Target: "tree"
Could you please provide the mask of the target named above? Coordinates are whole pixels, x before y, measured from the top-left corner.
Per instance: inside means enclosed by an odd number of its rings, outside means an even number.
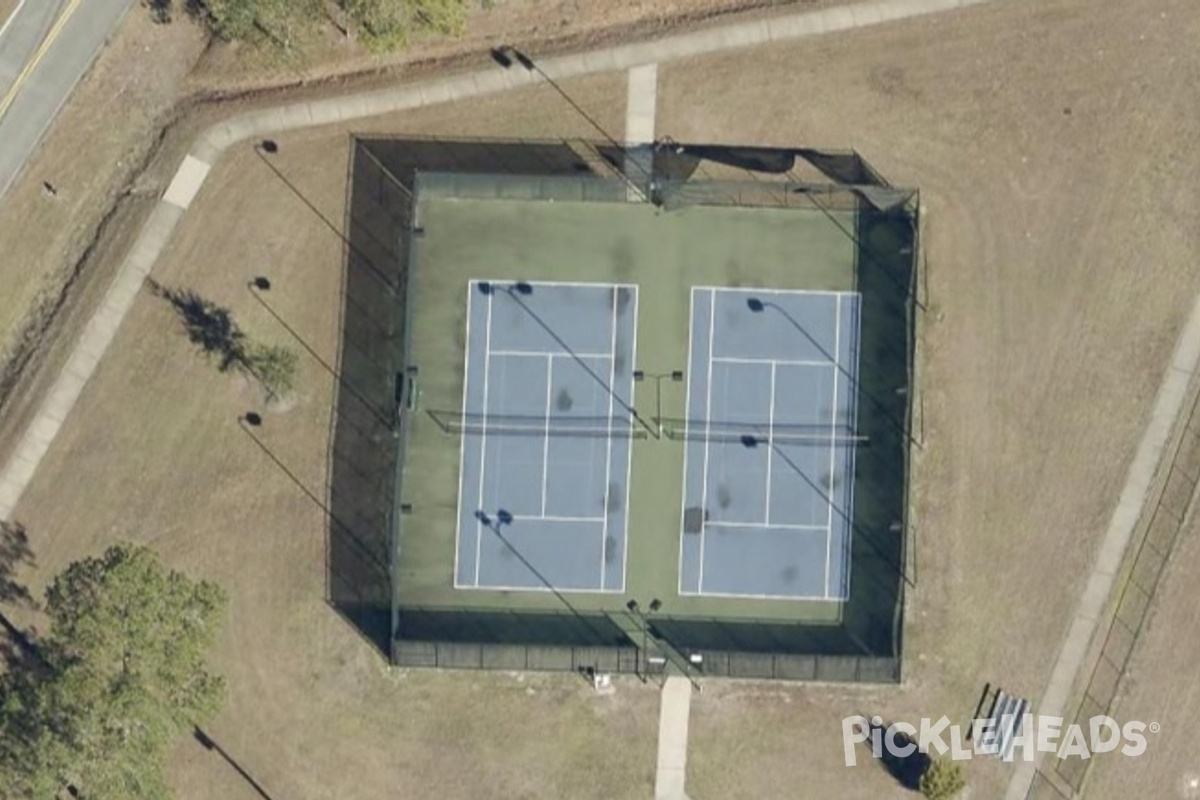
[[[341,0],[341,4],[346,13],[359,25],[359,37],[365,46],[378,52],[397,49],[405,45],[413,33],[423,31],[447,35],[459,35],[465,22],[466,7],[464,0]]]
[[[267,392],[269,399],[278,399],[290,393],[294,387],[299,356],[293,351],[279,346],[252,344],[242,350],[240,360],[246,371],[258,378]]]
[[[53,581],[46,594],[46,610],[51,622],[50,634],[38,646],[40,660],[12,668],[0,679],[3,699],[0,709],[0,794],[9,797],[53,797],[65,787],[73,787],[87,798],[168,798],[163,771],[166,750],[175,738],[215,713],[223,693],[223,681],[207,670],[205,661],[227,601],[218,586],[166,569],[150,549],[117,544],[102,555],[74,563]]]
[[[927,800],[951,800],[959,794],[965,787],[965,780],[961,763],[945,759],[936,759],[931,761],[929,766],[920,779],[919,787],[922,794]]]

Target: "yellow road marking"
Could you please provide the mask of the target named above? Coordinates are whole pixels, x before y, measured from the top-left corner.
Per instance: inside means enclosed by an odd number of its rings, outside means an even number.
[[[58,18],[32,57],[17,76],[2,100],[0,100],[0,118],[2,118],[15,99],[22,86],[46,54],[80,4],[81,0],[71,0]]]

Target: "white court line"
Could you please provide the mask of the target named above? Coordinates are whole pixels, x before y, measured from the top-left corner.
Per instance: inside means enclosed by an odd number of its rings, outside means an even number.
[[[545,411],[545,426],[543,456],[543,465],[541,501],[541,514],[544,519],[546,511],[548,488],[548,452],[550,437],[550,409],[551,405],[553,365],[554,355],[546,354],[547,366],[547,380]]]
[[[545,515],[541,516],[521,515],[514,515],[515,521],[538,521],[568,523],[602,523],[605,519],[603,516],[599,517],[590,517],[559,515]]]
[[[604,289],[614,287],[630,288],[637,284],[624,283],[590,282],[568,281],[538,280],[528,281],[496,280],[498,281],[487,281],[495,286],[506,287],[514,286],[519,283],[523,283],[532,287],[543,286],[553,287],[557,286],[566,287],[576,287],[596,289]]]
[[[711,358],[712,362],[725,363],[764,364],[790,366],[810,366],[831,367],[835,366],[834,362],[827,360],[798,360],[786,359],[733,357],[719,356]]]
[[[783,296],[811,295],[818,296],[841,296],[857,294],[853,290],[847,291],[821,290],[795,290],[749,287],[707,286],[696,286],[692,289],[697,289],[728,294],[746,294],[750,293]]]
[[[683,481],[681,496],[681,518],[678,569],[678,591],[683,594],[684,580],[683,566],[684,562],[684,545],[686,534],[684,530],[688,497],[687,492],[690,460],[691,420],[692,394],[691,390],[693,382],[692,357],[694,350],[694,327],[696,290],[693,286],[689,296],[688,330],[689,334],[687,357],[687,386],[685,402],[684,429],[685,433]]]
[[[485,332],[485,354],[483,395],[481,411],[483,426],[480,437],[480,467],[479,490],[477,505],[477,510],[482,509],[486,469],[486,451],[487,439],[486,426],[488,411],[489,381],[490,375],[490,337],[492,317],[492,306],[493,294],[489,292]],[[481,521],[476,526],[475,586],[479,585],[480,556],[483,525]]]
[[[771,364],[770,383],[769,415],[768,420],[768,439],[769,443],[774,443],[774,424],[777,364]],[[772,466],[774,446],[769,445],[766,449],[767,453],[765,500],[765,521],[769,526],[770,520],[772,471]]]
[[[515,586],[482,584],[473,586],[467,585],[457,588],[469,591],[494,591],[511,592],[542,593],[547,594],[553,592],[559,594],[583,595],[588,594],[621,594],[616,590],[585,588],[580,588],[556,586],[551,589],[539,583],[531,586]]]
[[[715,323],[715,289],[710,293],[710,329],[708,333],[708,344],[709,348],[707,356],[709,360],[707,372],[708,381],[707,392],[703,481],[701,509],[704,514],[707,506],[707,495],[711,432],[711,403],[713,380],[712,360]],[[703,573],[706,531],[707,525],[702,523],[700,536],[698,592],[703,592]]]
[[[546,357],[569,356],[584,359],[603,359],[612,358],[611,354],[586,352],[582,353],[564,350],[556,351],[539,351],[509,350],[501,349],[491,351],[491,356],[518,357]]]
[[[851,573],[851,547],[854,531],[853,519],[854,507],[854,491],[855,487],[854,470],[856,448],[852,447],[848,449],[847,464],[847,496],[846,509],[850,516],[845,526],[845,538],[843,542],[842,593],[833,599],[845,600],[849,597]],[[854,360],[853,383],[857,383],[861,358],[859,346],[861,315],[860,294],[856,293],[850,297],[850,306],[853,311],[852,321],[847,325],[852,338],[851,345]],[[851,430],[857,431],[857,394],[852,390],[849,396],[851,403],[847,422]]]
[[[460,548],[462,544],[462,508],[464,500],[465,455],[467,436],[461,436],[460,447],[458,508],[456,524],[456,533],[454,565],[455,588],[458,588],[458,573]],[[473,281],[468,281],[468,302],[466,320],[466,333],[464,359],[462,413],[462,419],[466,421],[468,411],[470,351],[471,336],[470,335],[471,311],[474,300]],[[478,535],[478,520],[475,531]]]
[[[621,593],[625,590],[627,571],[628,549],[629,505],[631,490],[631,472],[633,441],[630,437],[626,442],[626,474],[624,512],[624,523],[622,533],[622,554]],[[636,409],[636,382],[632,380],[632,371],[637,362],[637,340],[639,301],[638,287],[634,285],[633,290],[633,323],[631,353],[629,365],[630,369],[630,378],[629,382],[630,394],[629,402],[631,408]],[[631,411],[627,420],[632,431],[634,421]],[[616,355],[614,352],[613,357],[615,362]]]
[[[748,522],[713,520],[709,523],[709,527],[718,528],[728,527],[728,528],[774,530],[815,531],[826,531],[827,527],[823,525],[789,524],[768,524]]]
[[[616,387],[615,386],[615,374],[617,327],[617,296],[618,288],[613,287],[610,350],[610,375],[608,383],[609,394],[608,413],[608,436],[606,440],[606,461],[604,475],[604,521],[602,529],[600,545],[600,586],[604,588],[607,569],[606,561],[604,557],[607,539],[610,513],[609,506],[611,485],[612,431]]]
[[[721,592],[680,592],[682,596],[721,598],[779,601],[796,601],[835,602],[830,598],[818,595],[814,596],[808,595],[781,595]]]
[[[831,427],[829,469],[830,482],[828,502],[829,506],[827,522],[826,556],[825,571],[825,597],[829,596],[829,574],[831,558],[833,507],[836,497],[836,488],[834,484],[834,472],[837,449],[836,444],[838,388],[841,370],[837,369],[834,373],[833,394],[831,416]],[[841,297],[835,301],[835,337],[833,357],[835,366],[840,358],[841,314]]]

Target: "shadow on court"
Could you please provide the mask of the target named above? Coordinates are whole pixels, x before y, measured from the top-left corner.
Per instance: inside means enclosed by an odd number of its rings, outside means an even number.
[[[407,365],[405,352],[410,250],[413,240],[413,195],[418,173],[534,175],[578,175],[591,169],[578,148],[561,141],[521,142],[382,139],[352,138],[349,143],[347,213],[339,234],[344,241],[339,354],[333,369],[342,377],[331,422],[328,487],[330,522],[326,558],[328,603],[383,653],[390,655],[401,618],[393,600],[393,547],[407,509],[400,480],[404,441],[400,418],[408,379],[417,365]],[[468,641],[507,640],[522,625],[510,615],[481,615],[462,620],[426,608],[402,615],[408,637],[430,639],[467,637]],[[594,638],[569,635],[577,627],[572,620],[546,614],[538,640]],[[272,165],[275,175],[286,182],[287,176]],[[300,189],[287,185],[304,200]]]
[[[467,175],[610,176],[617,154],[603,152],[607,145],[549,142],[350,139],[347,212],[339,233],[344,240],[339,353],[333,368],[342,377],[331,422],[328,487],[329,529],[327,556],[327,602],[379,650],[405,665],[531,669],[578,669],[581,664],[603,665],[609,671],[633,671],[638,661],[627,630],[606,613],[578,613],[566,604],[554,611],[521,612],[399,607],[395,591],[396,546],[408,512],[420,514],[421,497],[406,498],[400,480],[405,447],[403,410],[416,366],[406,356],[409,257],[420,231],[413,226],[413,193],[418,172]],[[698,186],[690,178],[723,169],[788,176],[800,157],[834,181],[856,184],[852,189],[789,188],[775,180],[739,183],[737,202],[749,205],[835,208],[828,195],[840,192],[841,211],[857,211],[854,226],[843,231],[855,243],[857,291],[861,294],[860,362],[856,380],[859,434],[870,443],[855,449],[851,594],[835,624],[657,616],[654,631],[682,652],[703,652],[705,673],[747,677],[898,681],[904,586],[917,578],[906,572],[905,537],[913,334],[916,216],[910,193],[891,189],[854,154],[741,148],[714,150],[671,144],[655,149],[656,189],[667,211],[697,203],[732,203],[727,188]],[[288,183],[286,172],[271,164],[275,177]],[[657,426],[636,419],[657,437]],[[288,186],[303,201],[302,187]]]

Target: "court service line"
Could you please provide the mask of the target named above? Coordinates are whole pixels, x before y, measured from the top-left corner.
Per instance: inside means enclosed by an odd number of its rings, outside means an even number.
[[[483,501],[486,472],[487,425],[490,370],[490,338],[492,319],[493,293],[487,293],[488,298],[485,331],[484,381],[481,409],[483,427],[480,434],[480,471],[477,510],[483,510]],[[479,580],[482,531],[484,526],[481,520],[476,526],[475,585],[479,586]]]
[[[465,544],[462,540],[462,525],[465,477],[465,459],[466,443],[469,436],[460,436],[458,509],[456,523],[454,566],[454,577],[456,589],[458,585],[458,572],[460,564],[460,550]],[[468,282],[468,305],[466,319],[466,328],[464,352],[462,414],[462,421],[467,421],[470,380],[471,320],[476,294],[472,289],[474,282]],[[479,530],[478,520],[475,529],[478,536]],[[478,466],[482,472],[482,463]]]
[[[829,508],[827,520],[826,554],[825,569],[825,597],[829,597],[829,572],[831,564],[832,531],[833,509],[836,493],[836,488],[833,481],[837,449],[836,444],[838,389],[840,370],[835,369],[834,375],[831,417],[831,426],[829,468],[830,483],[829,492]],[[838,297],[835,301],[835,337],[833,354],[834,366],[840,366],[841,312],[842,299]]]
[[[604,588],[607,571],[607,564],[604,556],[608,534],[610,512],[609,507],[611,489],[612,435],[615,395],[615,373],[618,305],[615,294],[617,290],[614,288],[612,308],[610,348],[611,358],[610,364],[608,418],[608,436],[606,440],[606,457],[604,477],[604,498],[603,505],[604,517],[600,545],[600,587]]]
[[[774,443],[774,425],[777,365],[772,362],[770,376],[770,389],[768,425],[768,441]],[[772,475],[773,445],[766,448],[767,454],[765,499],[765,523],[770,526],[771,493]]]
[[[542,474],[541,487],[541,510],[542,518],[545,518],[548,492],[548,453],[550,437],[550,428],[552,393],[552,383],[554,354],[546,354],[547,366],[546,383],[545,420]]]
[[[705,434],[703,479],[701,510],[703,515],[707,515],[707,498],[711,432],[711,413],[713,378],[712,360],[714,341],[715,319],[715,304],[716,292],[710,289],[710,313],[708,337],[708,359]],[[705,547],[707,528],[707,519],[701,522],[699,554],[699,570],[697,591],[703,593],[704,561]]]

